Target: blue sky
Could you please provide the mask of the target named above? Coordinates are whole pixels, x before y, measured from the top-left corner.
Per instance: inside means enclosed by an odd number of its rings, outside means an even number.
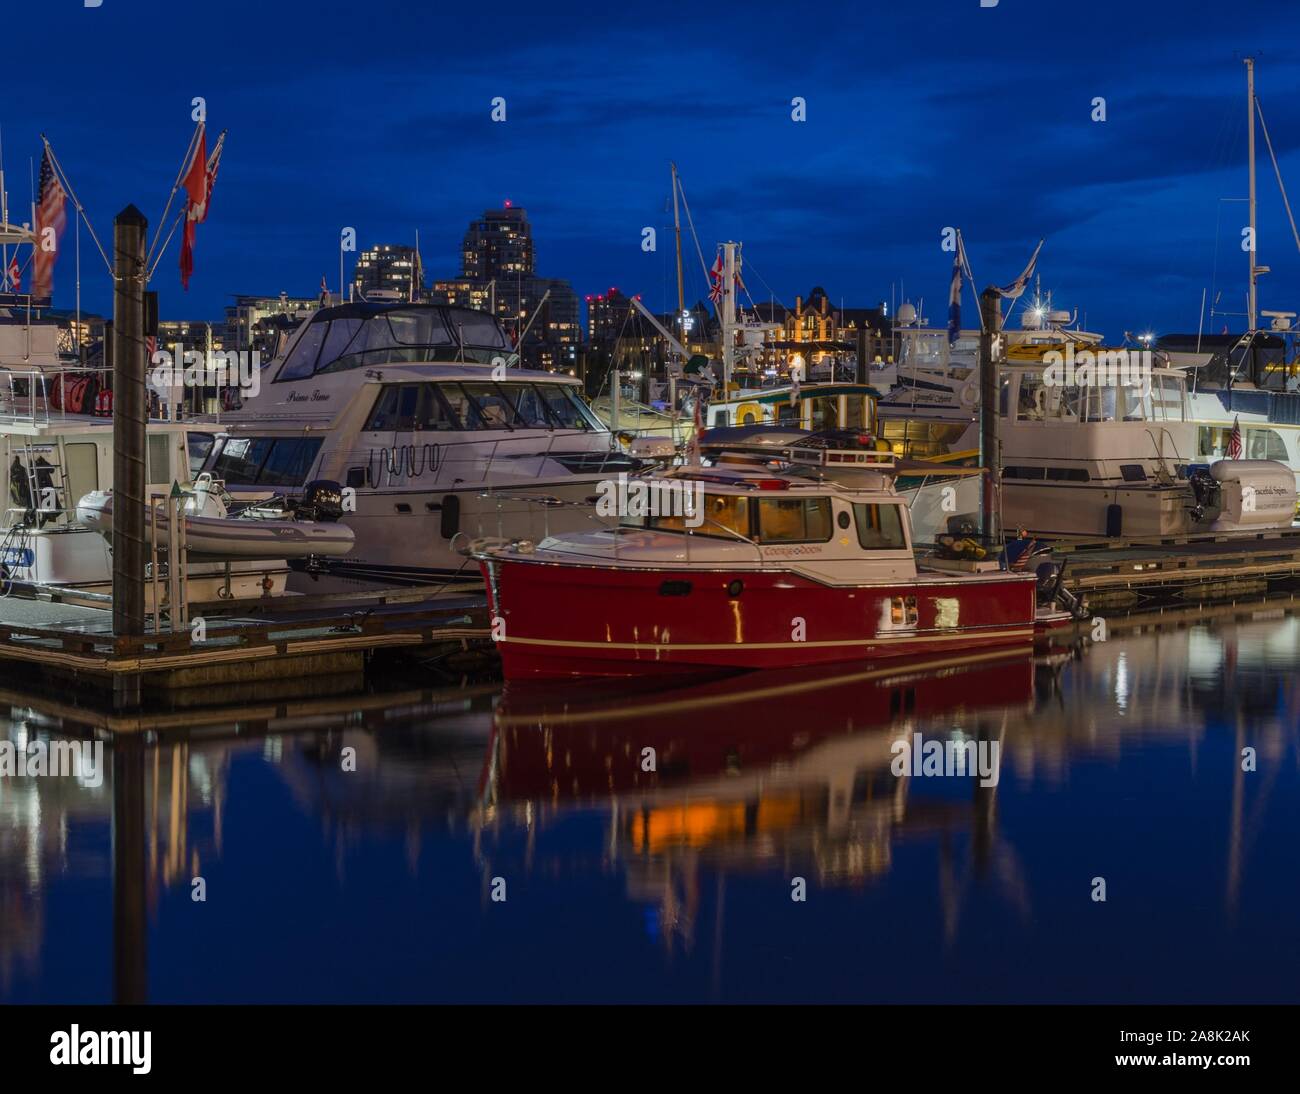
[[[112,215],[131,201],[158,218],[189,136],[191,97],[206,97],[211,135],[230,129],[210,216],[199,232],[191,291],[180,291],[175,242],[155,278],[164,318],[216,318],[233,292],[314,294],[324,273],[336,284],[338,229],[355,225],[360,244],[419,240],[430,275],[455,274],[461,237],[471,216],[508,198],[530,211],[541,274],[569,278],[581,295],[617,286],[665,309],[674,300],[667,163],[676,159],[707,259],[720,239],[744,240],[750,291],[790,303],[815,284],[851,305],[868,306],[904,293],[942,324],[951,258],[939,249],[944,227],[961,227],[979,284],[1013,279],[1041,236],[1043,287],[1105,334],[1196,328],[1203,288],[1221,293],[1220,309],[1243,312],[1246,264],[1239,239],[1246,185],[1244,54],[1257,56],[1258,91],[1284,177],[1300,200],[1300,60],[1291,48],[1300,20],[1294,0],[1243,0],[1230,6],[1204,0],[998,0],[916,0],[909,4],[592,5],[369,3],[111,0],[86,10],[80,0],[48,0],[9,22],[12,41],[40,40],[7,56],[7,92],[0,107],[11,207],[29,202],[28,165],[46,132],[102,239],[110,236]],[[1300,259],[1261,140],[1260,185],[1261,308],[1300,307]],[[83,306],[109,309],[110,283],[83,233]],[[71,221],[55,280],[57,305],[72,305]],[[694,247],[687,256],[689,297],[705,294]],[[658,251],[641,251],[642,227],[660,228]],[[490,120],[492,97],[506,98],[507,121]],[[1242,329],[1242,318],[1207,320],[1207,329]],[[1093,97],[1106,98],[1107,121],[1090,120]],[[807,121],[791,121],[793,97],[806,99]]]

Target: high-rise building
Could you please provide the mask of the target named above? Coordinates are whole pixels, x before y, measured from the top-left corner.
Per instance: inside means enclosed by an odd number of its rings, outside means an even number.
[[[378,294],[395,294],[395,298],[405,300],[422,299],[425,294],[423,271],[418,250],[412,246],[397,244],[378,244],[360,253],[354,269],[352,282],[358,299],[374,298]]]
[[[524,332],[522,353],[529,364],[552,369],[570,369],[576,366],[577,350],[583,339],[578,297],[567,280],[536,276],[533,233],[525,211],[508,203],[501,209],[489,209],[469,224],[462,247],[460,278],[435,279],[428,298],[437,303],[469,307],[494,313],[515,337]]]
[[[486,281],[514,279],[531,275],[535,273],[535,256],[530,224],[524,209],[514,207],[508,200],[501,209],[490,209],[470,224],[462,245],[461,272],[464,277]]]

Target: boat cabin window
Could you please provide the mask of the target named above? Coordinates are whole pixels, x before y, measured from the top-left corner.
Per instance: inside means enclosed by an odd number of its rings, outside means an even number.
[[[230,437],[225,440],[210,468],[214,476],[232,485],[279,487],[298,487],[303,485],[322,444],[322,438],[290,437],[262,438]]]
[[[820,543],[829,541],[832,534],[831,499],[827,497],[812,498],[765,498],[758,502],[758,526],[755,541],[766,544],[789,543]]]
[[[377,400],[366,427],[367,431],[455,431],[461,428],[458,419],[433,384],[386,385]]]
[[[311,323],[298,339],[277,376],[277,380],[296,380],[308,378],[313,375],[318,354],[325,339],[329,323]]]
[[[543,383],[446,383],[387,384],[378,397],[365,427],[369,431],[450,431],[499,430],[523,428],[599,431],[601,426],[586,409],[571,385]]]
[[[814,431],[818,431],[839,428],[838,396],[820,396],[806,400],[810,405],[810,423],[808,427]]]
[[[501,430],[522,427],[524,423],[520,419],[510,401],[501,390],[492,384],[461,384],[460,386],[468,396],[478,417],[479,428],[494,430]]]
[[[860,546],[866,550],[905,550],[907,546],[900,505],[854,504],[853,508],[857,527]]]
[[[149,484],[170,484],[173,480],[170,463],[170,447],[171,437],[166,434],[152,434],[147,437],[147,471]]]
[[[688,518],[681,515],[668,515],[628,518],[622,522],[625,526],[642,527],[728,539],[737,537],[752,538],[750,498],[736,495],[715,495],[706,493],[702,500],[703,520],[697,515],[687,523]]]
[[[1287,463],[1288,457],[1285,443],[1280,435],[1273,429],[1255,428],[1247,430],[1246,453],[1248,459],[1271,460]]]
[[[201,432],[188,433],[186,438],[189,476],[191,480],[199,473],[212,451],[215,443],[215,435],[211,433]]]

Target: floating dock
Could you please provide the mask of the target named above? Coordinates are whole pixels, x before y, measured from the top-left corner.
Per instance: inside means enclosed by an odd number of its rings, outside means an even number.
[[[11,682],[19,673],[26,684],[69,685],[99,693],[129,691],[165,692],[169,705],[195,705],[213,701],[213,688],[225,702],[241,690],[262,695],[337,694],[362,687],[368,659],[378,651],[407,651],[429,662],[491,654],[490,634],[483,595],[434,596],[435,587],[341,596],[293,597],[192,606],[191,626],[174,632],[125,637],[112,634],[111,612],[103,609],[9,597],[0,602],[0,659]]]
[[[1053,541],[1053,559],[1065,565],[1064,585],[1076,595],[1086,597],[1092,612],[1107,616],[1170,603],[1207,602],[1247,599],[1300,587],[1300,528],[1262,532],[1112,539],[1065,538]]]

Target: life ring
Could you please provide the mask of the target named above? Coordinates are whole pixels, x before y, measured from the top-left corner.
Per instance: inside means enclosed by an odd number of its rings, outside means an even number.
[[[959,394],[959,400],[962,405],[968,409],[973,409],[980,401],[979,381],[976,379],[968,382],[961,390]]]

